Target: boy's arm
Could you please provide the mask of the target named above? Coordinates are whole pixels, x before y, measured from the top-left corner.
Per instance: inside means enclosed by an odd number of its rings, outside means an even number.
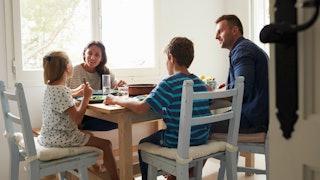
[[[141,114],[150,111],[150,107],[146,102],[137,100],[132,98],[126,98],[115,96],[109,94],[103,102],[104,104],[109,105],[114,105],[116,104],[127,108],[138,114]]]

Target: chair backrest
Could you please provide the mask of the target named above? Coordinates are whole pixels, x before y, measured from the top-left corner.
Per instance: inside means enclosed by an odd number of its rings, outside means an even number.
[[[181,158],[185,159],[189,159],[190,134],[191,126],[212,123],[221,121],[226,120],[230,120],[229,123],[227,142],[232,145],[236,146],[238,137],[239,128],[241,112],[243,95],[244,89],[244,77],[237,77],[236,79],[234,88],[232,89],[221,91],[194,92],[193,88],[193,84],[194,84],[192,80],[185,80],[183,84],[181,104],[180,125],[179,129],[178,150],[178,154]],[[220,99],[223,98],[232,98],[232,108],[231,110],[221,114],[215,114],[208,116],[196,117],[192,117],[193,102],[194,100],[209,99],[215,100],[216,99]]]
[[[3,118],[5,122],[5,128],[11,153],[13,153],[17,147],[15,143],[16,139],[15,138],[15,133],[22,133],[25,147],[24,149],[27,157],[32,157],[37,155],[32,130],[28,109],[22,84],[17,82],[15,85],[15,92],[7,92],[4,81],[0,81],[0,97],[2,110],[3,114]]]

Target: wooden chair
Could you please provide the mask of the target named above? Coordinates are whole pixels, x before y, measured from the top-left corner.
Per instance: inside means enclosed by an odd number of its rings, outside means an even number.
[[[24,91],[21,83],[15,83],[15,93],[11,93],[6,90],[4,82],[0,80],[0,96],[1,104],[5,126],[5,131],[4,135],[7,139],[10,152],[10,180],[19,180],[19,163],[24,160],[24,167],[28,174],[28,180],[38,180],[42,177],[47,175],[59,173],[59,179],[63,179],[67,171],[68,171],[77,176],[83,180],[88,180],[88,173],[87,169],[90,165],[95,164],[97,159],[101,153],[99,149],[87,146],[83,147],[59,148],[48,148],[40,146],[34,138],[25,97]]]
[[[231,180],[237,179],[237,143],[240,117],[244,87],[244,78],[239,76],[236,80],[235,88],[230,90],[215,92],[193,92],[193,80],[188,80],[184,81],[182,93],[181,109],[179,133],[178,144],[178,148],[167,148],[148,143],[143,143],[138,146],[141,151],[142,160],[148,164],[148,180],[155,180],[160,170],[170,174],[175,175],[178,180],[184,180],[189,179],[189,168],[194,166],[193,173],[194,177],[190,177],[190,179],[201,179],[202,175],[202,169],[204,160],[212,157],[217,158],[224,162],[227,168],[227,178]],[[230,119],[227,142],[210,141],[206,144],[198,146],[194,146],[190,147],[190,130],[192,125],[206,124],[225,120],[229,120]],[[192,117],[193,101],[199,99],[209,99],[226,98],[231,96],[232,100],[232,108],[230,111],[203,117]]]

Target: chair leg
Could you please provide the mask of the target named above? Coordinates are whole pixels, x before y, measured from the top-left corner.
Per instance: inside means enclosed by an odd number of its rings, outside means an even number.
[[[189,179],[189,164],[177,164],[176,166],[177,170],[175,171],[177,171],[176,178],[178,180],[185,180]]]
[[[27,168],[28,172],[28,180],[33,180],[42,178],[40,176],[39,162],[37,161],[30,161],[32,162],[28,163],[29,164],[24,167]]]
[[[227,178],[229,180],[229,179],[232,180],[237,179],[237,161],[238,163],[237,159],[238,153],[236,152],[228,152],[227,150],[226,155],[226,162]]]
[[[266,167],[265,166],[266,170],[266,180],[269,180],[269,140],[267,137],[265,144],[265,165]]]
[[[19,167],[20,161],[19,156],[19,152],[13,152],[9,155],[11,155],[10,168],[10,179],[13,180],[18,180],[19,178]]]
[[[67,173],[65,172],[62,172],[58,173],[58,178],[59,180],[63,180],[66,179]]]
[[[78,169],[79,173],[79,179],[82,180],[89,180],[88,171],[87,167],[82,167]]]
[[[220,163],[220,167],[218,173],[218,180],[223,180],[225,175],[225,170],[226,166],[225,162],[221,160]]]
[[[202,169],[204,165],[202,161],[198,161],[193,169],[193,177],[195,177],[197,179],[201,179],[202,177]]]
[[[146,179],[151,180],[156,180],[157,178],[157,168],[153,166],[148,164],[148,172],[147,176],[148,178]]]

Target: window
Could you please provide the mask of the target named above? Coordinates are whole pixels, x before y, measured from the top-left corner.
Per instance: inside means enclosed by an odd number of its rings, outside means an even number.
[[[12,61],[12,72],[16,80],[30,84],[43,84],[42,67],[42,57],[48,52],[54,50],[62,50],[67,52],[74,65],[83,61],[82,54],[83,49],[88,42],[93,39],[102,41],[106,47],[109,67],[114,70],[117,76],[127,72],[130,68],[130,75],[146,75],[149,73],[154,73],[158,66],[155,53],[155,13],[153,1],[147,0],[137,0],[133,2],[129,0],[66,0],[52,0],[48,1],[34,0],[21,0],[17,1],[5,1],[7,7],[12,7],[12,11],[7,13],[6,23],[12,24],[13,53],[11,51]]]
[[[260,32],[264,26],[270,23],[269,6],[269,1],[261,0],[251,0],[250,7],[251,13],[250,26],[251,24],[250,31],[250,39],[251,39],[258,45],[263,49],[264,49],[267,54],[269,55],[269,45],[270,44],[266,43],[265,44],[261,42],[259,36],[260,36]]]
[[[21,0],[20,7],[21,40],[22,66],[23,71],[37,71],[42,70],[42,57],[48,52],[54,50],[65,50],[71,58],[73,62],[78,62],[82,59],[81,54],[84,46],[91,38],[92,31],[90,26],[91,22],[89,16],[90,15],[82,12],[89,12],[90,4],[88,0],[68,1],[39,1]]]
[[[154,66],[154,62],[149,59],[154,57],[155,51],[153,46],[149,47],[155,41],[154,36],[154,16],[150,16],[153,14],[153,2],[149,0],[134,0],[136,1],[128,0],[115,0],[111,1],[102,1],[102,40],[108,45],[108,49],[109,65],[114,68],[120,69],[127,68],[149,68]],[[145,6],[149,8],[131,8],[134,7],[142,7]],[[137,50],[134,46],[138,46],[142,50]],[[112,19],[107,17],[118,17]]]
[[[155,15],[154,2],[149,0],[101,0],[102,14],[102,39],[106,46],[108,58],[108,66],[114,70],[117,75],[128,76],[128,70],[136,76],[154,75],[158,71],[159,73],[158,65],[155,60],[156,59],[155,44]],[[111,17],[117,17],[115,18],[109,18]]]

